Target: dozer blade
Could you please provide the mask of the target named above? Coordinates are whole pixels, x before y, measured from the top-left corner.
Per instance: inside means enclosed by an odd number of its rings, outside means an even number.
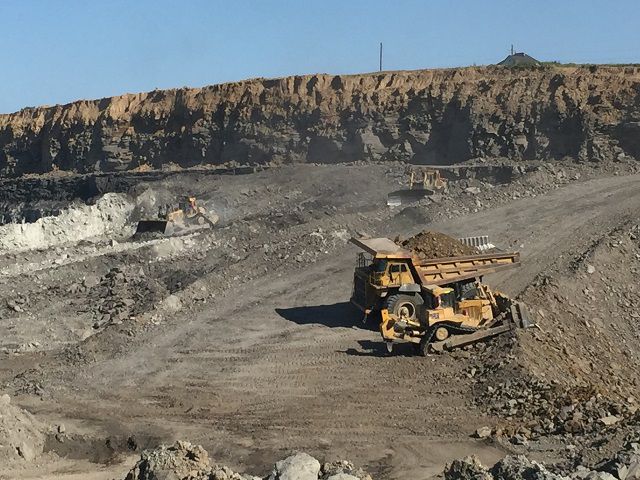
[[[441,352],[476,343],[482,340],[496,336],[506,332],[513,328],[511,324],[507,324],[482,330],[467,334],[459,335],[455,335],[443,341],[435,342],[429,344],[429,350],[436,352]]]
[[[534,322],[532,322],[527,309],[525,305],[519,302],[514,301],[510,308],[511,317],[516,326],[520,328],[529,328],[535,325]]]
[[[387,204],[389,206],[400,206],[404,204],[410,204],[418,201],[424,198],[434,194],[434,191],[427,189],[406,189],[392,192],[388,195]]]
[[[153,232],[154,233],[158,233],[167,234],[169,229],[169,222],[165,220],[142,220],[138,222],[135,234],[140,234]]]

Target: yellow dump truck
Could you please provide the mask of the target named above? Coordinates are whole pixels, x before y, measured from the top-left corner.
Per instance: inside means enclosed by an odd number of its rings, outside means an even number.
[[[519,253],[488,253],[444,258],[422,259],[387,238],[352,238],[351,242],[363,250],[358,257],[358,264],[355,270],[351,302],[365,313],[365,320],[374,312],[380,312],[380,331],[390,351],[394,342],[404,341],[414,343],[421,354],[451,349],[480,341],[518,327],[525,328],[532,325],[523,305],[497,292],[492,292],[488,286],[482,283],[482,275],[520,266]]]

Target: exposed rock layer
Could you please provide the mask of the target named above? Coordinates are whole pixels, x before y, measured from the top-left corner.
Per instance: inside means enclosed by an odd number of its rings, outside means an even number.
[[[640,158],[640,67],[599,67],[512,69],[499,67],[472,68],[392,72],[344,76],[312,75],[270,79],[257,79],[193,89],[179,89],[127,95],[50,107],[28,108],[13,114],[0,115],[0,173],[7,175],[64,170],[83,172],[125,170],[143,166],[159,167],[171,163],[183,166],[233,164],[274,164],[292,162],[331,162],[396,159],[425,164],[449,164],[477,157],[508,157],[516,159],[571,157],[588,161],[624,155]]]

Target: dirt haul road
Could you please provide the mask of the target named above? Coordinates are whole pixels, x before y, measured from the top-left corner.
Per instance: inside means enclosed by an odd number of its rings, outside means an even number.
[[[359,323],[360,316],[348,303],[356,250],[342,241],[329,244],[314,263],[268,254],[253,246],[236,263],[202,270],[197,281],[177,294],[180,304],[168,302],[154,320],[135,329],[113,326],[69,349],[8,358],[0,369],[2,381],[17,390],[15,376],[43,382],[44,396],[18,395],[19,402],[37,415],[53,422],[61,418],[72,428],[91,433],[95,438],[134,435],[142,441],[184,439],[203,444],[217,461],[256,472],[292,449],[305,450],[322,458],[347,458],[366,466],[380,478],[427,478],[440,472],[445,461],[475,451],[487,464],[498,459],[505,452],[470,439],[471,432],[491,421],[472,403],[473,380],[463,373],[473,360],[462,352],[426,358],[412,357],[410,348],[399,348],[394,356],[384,355],[378,332]],[[567,185],[544,195],[519,199],[458,218],[437,220],[428,228],[459,236],[487,233],[495,243],[521,251],[524,267],[489,278],[487,282],[515,296],[550,267],[559,268],[606,232],[635,218],[640,204],[639,175],[602,178]],[[356,212],[344,213],[343,219],[380,235],[409,234],[426,227],[407,218],[406,211],[395,216],[381,207],[360,217]],[[224,280],[232,283],[204,301],[192,302],[193,293],[213,289]],[[322,236],[330,236],[312,221],[302,226]],[[274,232],[270,240],[270,249],[287,240]],[[245,281],[244,272],[253,267],[259,274]],[[384,196],[376,194],[372,199],[383,204]],[[286,230],[287,239],[298,226]]]

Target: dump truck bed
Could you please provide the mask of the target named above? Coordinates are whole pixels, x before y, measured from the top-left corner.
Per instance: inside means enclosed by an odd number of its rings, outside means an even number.
[[[480,276],[520,265],[520,257],[519,252],[491,253],[463,256],[426,259],[418,257],[411,252],[402,248],[387,238],[352,238],[351,242],[376,258],[403,259],[410,260],[420,278],[422,285],[442,285]]]
[[[508,252],[506,253],[492,253],[464,256],[443,258],[425,259],[413,259],[414,265],[423,285],[440,285],[452,283],[470,278],[474,278],[498,271],[519,266],[520,264],[520,256],[518,252]]]

